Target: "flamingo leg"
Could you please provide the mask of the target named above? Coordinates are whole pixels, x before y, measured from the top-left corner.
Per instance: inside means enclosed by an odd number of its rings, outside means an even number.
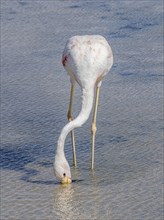
[[[94,108],[94,112],[92,122],[91,128],[92,136],[92,151],[91,166],[92,171],[94,168],[94,155],[95,141],[96,129],[97,131],[96,122],[97,112],[99,97],[100,88],[98,85],[96,89],[96,94]]]
[[[67,115],[68,121],[72,121],[73,117],[72,116],[72,106],[73,102],[74,88],[74,84],[72,84],[71,89],[70,98],[69,109]],[[75,167],[77,166],[76,157],[75,141],[74,134],[74,130],[72,130],[71,133],[72,149],[73,151],[73,163]]]

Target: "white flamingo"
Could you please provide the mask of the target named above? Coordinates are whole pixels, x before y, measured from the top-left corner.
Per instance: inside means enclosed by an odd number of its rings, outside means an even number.
[[[69,121],[62,130],[58,140],[55,158],[54,165],[55,176],[63,183],[71,183],[71,176],[70,167],[65,157],[64,148],[65,140],[69,132],[73,133],[72,134],[72,138],[73,154],[74,165],[76,166],[76,158],[74,137],[73,128],[79,127],[87,121],[91,112],[93,104],[94,96],[94,90],[96,90],[96,96],[95,101],[94,112],[91,129],[92,133],[92,154],[91,169],[94,169],[94,147],[95,143],[96,123],[97,108],[98,104],[99,92],[102,80],[112,67],[113,61],[113,56],[111,48],[105,38],[99,35],[86,35],[84,36],[74,36],[70,38],[67,42],[63,53],[62,60],[63,65],[70,77],[71,83],[71,91],[69,108],[67,116]],[[80,85],[82,92],[82,105],[81,110],[78,116],[72,121],[72,102],[74,90],[74,86],[76,82]]]

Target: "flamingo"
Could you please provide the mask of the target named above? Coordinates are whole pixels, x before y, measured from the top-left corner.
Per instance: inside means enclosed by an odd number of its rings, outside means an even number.
[[[69,108],[67,116],[69,121],[64,127],[61,132],[57,143],[57,147],[55,156],[54,167],[54,172],[57,179],[62,183],[72,183],[70,167],[67,160],[65,156],[64,149],[65,140],[69,132],[71,132],[73,153],[73,160],[75,168],[76,166],[76,154],[75,150],[74,129],[83,125],[88,119],[92,109],[93,104],[94,102],[94,110],[91,128],[92,138],[92,144],[91,169],[94,170],[94,155],[96,127],[96,121],[97,111],[99,96],[100,87],[102,83],[102,80],[112,67],[113,63],[113,56],[112,51],[110,46],[104,37],[100,35],[86,35],[82,36],[74,36],[69,39],[66,44],[63,53],[62,59],[62,63],[65,69],[70,77],[71,84],[71,88]],[[73,100],[74,88],[76,81],[81,88],[82,96],[82,105],[81,110],[78,116],[74,120],[72,117],[72,104]],[[94,92],[95,94],[95,103],[94,100]]]

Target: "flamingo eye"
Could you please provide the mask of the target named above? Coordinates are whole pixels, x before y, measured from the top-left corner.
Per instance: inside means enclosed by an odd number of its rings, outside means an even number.
[[[63,173],[64,178],[66,175],[66,173]]]

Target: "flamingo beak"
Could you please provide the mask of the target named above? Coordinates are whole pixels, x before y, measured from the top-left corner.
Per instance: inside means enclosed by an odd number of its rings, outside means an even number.
[[[66,175],[61,181],[62,184],[70,184],[72,182],[71,178],[67,177]]]

